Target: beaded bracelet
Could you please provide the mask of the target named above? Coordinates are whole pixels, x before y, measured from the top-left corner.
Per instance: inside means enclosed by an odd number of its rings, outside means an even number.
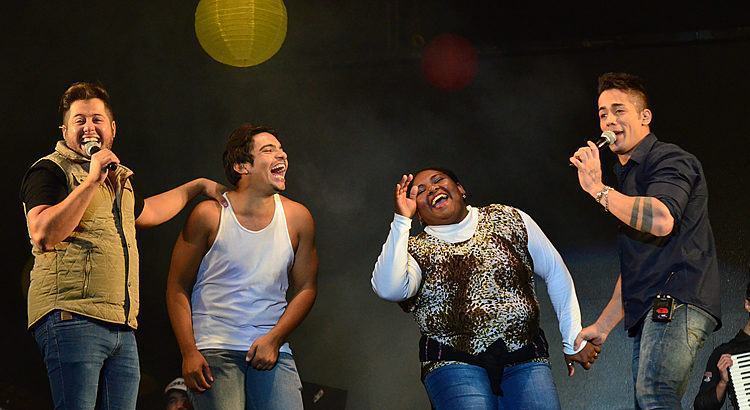
[[[608,186],[605,185],[603,189],[599,192],[596,194],[595,198],[596,202],[602,205],[603,205],[605,212],[609,212],[608,205],[608,193],[612,188]]]

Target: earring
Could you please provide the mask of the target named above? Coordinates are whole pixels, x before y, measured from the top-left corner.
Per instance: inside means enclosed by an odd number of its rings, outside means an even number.
[[[463,195],[462,193],[462,198],[465,199],[467,198],[465,197],[467,197],[465,193]]]

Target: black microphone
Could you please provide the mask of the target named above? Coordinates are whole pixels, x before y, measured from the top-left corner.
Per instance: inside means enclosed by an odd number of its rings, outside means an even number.
[[[90,157],[101,150],[101,144],[96,141],[90,141],[83,144],[83,148],[86,154]],[[113,162],[107,165],[106,168],[111,171],[116,170],[117,164]]]
[[[601,150],[606,146],[616,143],[616,134],[612,131],[606,131],[601,134],[600,138],[596,141],[595,145]],[[571,163],[567,163],[571,167],[575,167],[575,165]]]

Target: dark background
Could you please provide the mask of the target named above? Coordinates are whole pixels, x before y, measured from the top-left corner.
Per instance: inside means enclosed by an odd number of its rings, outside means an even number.
[[[585,325],[593,321],[609,299],[618,269],[614,240],[616,225],[579,187],[566,159],[585,139],[599,134],[595,113],[596,77],[606,71],[629,71],[647,78],[654,114],[653,130],[663,140],[676,143],[701,159],[711,191],[710,210],[720,261],[725,327],[710,337],[697,362],[684,403],[691,404],[709,352],[747,321],[741,302],[748,277],[747,157],[749,17],[738,10],[715,5],[641,8],[637,3],[545,6],[540,4],[506,5],[477,1],[410,1],[348,2],[337,0],[287,1],[289,21],[287,39],[276,57],[256,67],[241,69],[218,64],[201,49],[194,35],[195,1],[26,2],[4,7],[0,69],[3,201],[2,263],[0,407],[48,408],[49,389],[39,353],[25,326],[24,270],[31,254],[17,192],[23,173],[32,162],[51,151],[58,136],[57,99],[72,81],[101,80],[111,92],[118,128],[114,151],[133,170],[140,193],[150,196],[201,175],[224,182],[220,160],[227,134],[243,121],[276,126],[290,158],[287,196],[306,204],[316,219],[320,263],[318,300],[309,317],[293,335],[292,344],[302,379],[348,391],[348,409],[428,408],[428,401],[419,380],[416,324],[395,305],[378,299],[370,289],[369,277],[392,217],[392,187],[401,174],[433,163],[453,168],[473,195],[472,204],[503,203],[519,207],[534,217],[562,254],[574,276]],[[171,247],[185,217],[185,212],[163,226],[138,233],[141,256],[141,310],[138,336],[142,373],[140,409],[161,408],[160,389],[180,373],[181,359],[167,319],[164,294]],[[552,354],[552,368],[564,408],[632,408],[631,342],[620,327],[613,331],[594,370],[566,377],[557,323],[542,281],[536,283]],[[446,31],[464,36],[474,44],[480,57],[477,76],[467,88],[452,92],[441,91],[427,84],[419,67],[423,45]],[[614,156],[607,154],[605,167],[610,167]]]

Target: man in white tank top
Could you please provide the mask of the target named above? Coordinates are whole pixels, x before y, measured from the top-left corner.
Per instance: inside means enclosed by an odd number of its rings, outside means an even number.
[[[193,210],[174,246],[167,287],[167,305],[173,329],[183,357],[182,372],[195,409],[302,409],[301,384],[287,339],[289,335],[302,321],[313,305],[317,290],[316,280],[318,260],[314,243],[314,224],[312,216],[304,206],[278,194],[284,190],[288,159],[272,129],[245,124],[231,133],[223,159],[225,171],[234,188],[225,194],[230,206],[223,208],[215,201],[203,201]]]

